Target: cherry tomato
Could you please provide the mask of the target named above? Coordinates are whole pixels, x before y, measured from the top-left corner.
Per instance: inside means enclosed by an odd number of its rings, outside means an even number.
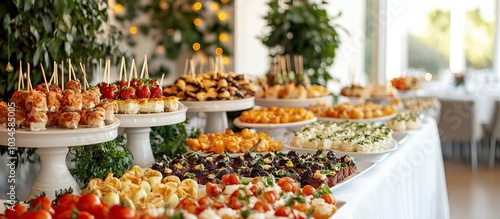
[[[77,219],[95,219],[95,217],[91,214],[88,212],[84,211],[80,211],[78,215],[77,214]]]
[[[270,191],[266,191],[263,195],[264,200],[265,200],[270,204],[274,204],[280,197],[280,196],[277,191],[272,190],[268,190]]]
[[[197,209],[198,209],[199,205],[197,201],[189,197],[187,197],[180,201],[180,202],[177,207],[179,209],[183,209],[187,211],[192,214],[195,214]]]
[[[64,203],[62,203],[56,206],[55,209],[55,214],[57,215],[67,211],[73,211],[75,208],[75,204],[68,202]]]
[[[37,211],[26,211],[26,212],[22,214],[21,218],[32,219],[52,219],[52,217],[48,210],[41,209]]]
[[[151,94],[150,88],[148,86],[144,85],[141,85],[137,87],[137,98],[150,98]]]
[[[232,175],[224,175],[222,179],[222,184],[227,185],[236,185],[240,184],[240,180],[238,175],[234,174],[230,174]]]
[[[27,211],[27,208],[23,205],[19,203],[18,203],[13,206],[6,209],[5,212],[5,217],[8,219],[16,219],[21,218],[21,215]]]
[[[37,198],[36,198],[30,201],[30,208],[33,209],[37,208],[38,209],[43,209],[48,211],[53,207],[52,202],[48,197],[42,196]]]
[[[122,87],[122,89],[120,91],[120,98],[123,100],[132,99],[136,99],[136,89],[132,87]]]
[[[64,194],[60,196],[59,197],[57,200],[57,205],[65,204],[70,203],[72,204],[78,202],[76,201],[75,200],[77,196],[72,194]]]
[[[105,203],[102,203],[99,205],[94,206],[90,212],[96,219],[106,219],[107,214],[108,216],[109,209]]]
[[[256,212],[264,213],[271,210],[272,208],[273,207],[269,204],[267,204],[261,201],[257,201],[254,206],[253,209]]]
[[[214,201],[209,197],[208,196],[204,196],[199,199],[198,200],[199,207],[197,208],[196,213],[198,215],[203,211],[209,207],[211,206]]]
[[[313,195],[315,191],[316,191],[314,187],[310,185],[305,185],[302,189],[302,194],[306,196]]]
[[[263,185],[259,183],[256,183],[254,184],[249,188],[250,190],[254,196],[258,196],[258,191],[263,189]]]
[[[73,217],[73,215],[74,211],[72,210],[67,210],[69,211],[65,211],[60,213],[56,213],[55,219],[72,219]]]
[[[330,194],[323,194],[322,197],[325,201],[326,203],[334,205],[336,202],[336,200],[334,196]]]
[[[212,197],[216,197],[220,194],[221,190],[218,186],[218,185],[208,182],[206,185],[205,189],[206,191],[207,196]]]
[[[80,211],[92,212],[94,208],[102,204],[100,200],[96,195],[92,194],[86,194],[81,196],[76,206]]]
[[[288,217],[290,214],[290,209],[285,206],[280,206],[276,208],[275,212],[275,216]]]
[[[145,213],[141,215],[140,218],[141,219],[157,219],[157,217],[155,217],[148,213]]]
[[[293,213],[295,219],[306,219],[308,218],[305,212],[300,211],[295,209],[292,209],[292,213]]]
[[[292,178],[288,177],[284,177],[278,180],[278,184],[284,192],[289,192],[296,193],[298,189],[298,187],[294,180]]]
[[[129,208],[124,207],[119,205],[114,205],[109,209],[108,218],[106,219],[139,219],[139,215],[136,211]]]

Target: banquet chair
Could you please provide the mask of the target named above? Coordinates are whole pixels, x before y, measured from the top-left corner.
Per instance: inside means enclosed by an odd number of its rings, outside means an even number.
[[[499,139],[500,141],[500,100],[496,100],[495,103],[493,119],[491,128],[490,133],[490,142],[489,163],[489,167],[491,168],[495,167],[494,166],[496,151],[496,144]]]
[[[453,99],[440,99],[441,109],[438,125],[441,142],[448,141],[452,143],[465,143],[470,144],[471,160],[472,171],[476,172],[478,164],[477,147],[477,142],[483,139],[483,130],[480,124],[475,117],[474,100]]]

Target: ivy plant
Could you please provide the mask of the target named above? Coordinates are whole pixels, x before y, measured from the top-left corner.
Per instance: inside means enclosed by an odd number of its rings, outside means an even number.
[[[153,153],[156,159],[160,159],[165,156],[172,158],[179,154],[186,153],[187,139],[190,138],[194,138],[202,132],[198,129],[192,129],[188,131],[186,128],[187,121],[172,125],[153,127],[150,133],[150,140]]]
[[[108,23],[107,0],[50,0],[44,1],[22,0],[6,0],[0,8],[0,18],[3,26],[0,30],[0,97],[6,101],[17,87],[19,60],[32,65],[31,72],[33,86],[41,82],[40,62],[43,64],[49,77],[52,70],[53,61],[61,62],[71,58],[73,63],[83,63],[88,67],[87,74],[98,62],[99,58],[113,57],[117,60],[123,53],[118,46],[120,35],[118,29]],[[14,67],[12,71],[7,71],[8,62]],[[22,68],[26,71],[26,65]]]
[[[327,67],[332,65],[336,54],[336,50],[339,46],[340,42],[337,30],[340,26],[332,24],[332,20],[340,16],[340,13],[334,17],[330,17],[325,9],[327,1],[301,0],[271,0],[267,3],[269,10],[267,14],[264,18],[267,22],[267,26],[270,31],[259,38],[269,49],[271,57],[287,54],[292,56],[297,55],[302,55],[303,59],[304,71],[309,75],[312,84],[326,85],[327,82],[333,79],[332,75],[327,71]]]

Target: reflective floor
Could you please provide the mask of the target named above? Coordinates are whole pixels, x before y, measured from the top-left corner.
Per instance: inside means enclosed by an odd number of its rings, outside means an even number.
[[[452,219],[462,219],[476,218],[487,219],[500,218],[500,162],[497,158],[495,169],[491,170],[489,169],[485,161],[480,161],[478,170],[475,174],[471,172],[471,166],[469,160],[461,160],[453,159],[451,160],[445,160],[445,170],[450,208],[450,214]]]

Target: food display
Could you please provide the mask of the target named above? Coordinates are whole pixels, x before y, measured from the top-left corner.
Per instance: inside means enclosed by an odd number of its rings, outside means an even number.
[[[323,97],[331,95],[330,91],[324,87],[319,85],[312,85],[307,74],[304,74],[302,56],[294,56],[294,61],[290,61],[290,56],[279,56],[274,59],[271,65],[269,73],[265,76],[259,78],[258,83],[260,88],[257,96],[261,98],[293,99],[301,99]]]
[[[396,132],[414,130],[419,129],[421,126],[421,120],[420,115],[419,115],[415,113],[400,113],[393,118],[388,121],[387,121],[386,125],[392,130]]]
[[[262,108],[249,110],[245,111],[240,115],[239,120],[246,123],[259,123],[263,124],[272,123],[276,124],[281,123],[286,123],[297,122],[307,120],[314,118],[314,114],[310,111],[303,108],[284,108],[271,107],[267,108]]]
[[[259,177],[250,181],[242,180],[237,175],[225,175],[221,185],[208,184],[204,190],[196,191],[201,195],[197,198],[188,196],[179,200],[177,205],[164,204],[159,208],[135,209],[133,204],[128,201],[123,201],[119,203],[115,203],[116,196],[101,196],[90,193],[79,195],[70,194],[62,190],[54,201],[45,196],[39,196],[25,203],[20,202],[6,208],[4,215],[0,213],[0,217],[8,219],[31,218],[92,218],[123,219],[128,218],[132,219],[161,218],[196,218],[205,219],[228,218],[295,218],[299,219],[311,217],[321,219],[331,218],[337,210],[337,201],[328,187],[323,186],[316,189],[307,185],[301,188],[296,181],[288,177],[282,178],[275,182],[274,178],[264,177]]]
[[[253,133],[248,129],[244,129],[240,132],[235,133],[228,128],[225,133],[217,133],[201,134],[195,138],[191,138],[187,140],[187,146],[194,151],[199,151],[209,153],[222,154],[225,150],[231,153],[244,153],[252,151],[259,152],[280,151],[282,146],[282,142],[275,141],[265,133]]]
[[[354,120],[367,119],[382,117],[393,115],[396,113],[396,107],[393,105],[385,105],[383,106],[379,104],[368,102],[363,103],[359,103],[354,105],[344,102],[345,103],[336,104],[332,106],[328,106],[323,103],[319,103],[310,107],[310,109],[315,115],[319,117],[323,117],[343,119],[350,119]]]
[[[253,97],[255,94],[255,86],[245,76],[240,74],[238,75],[232,72],[227,73],[219,71],[210,72],[202,73],[197,75],[193,74],[185,74],[175,81],[174,85],[167,86],[163,91],[165,96],[176,96],[182,101],[199,101],[222,100],[235,100]]]
[[[321,150],[335,150],[349,152],[374,153],[385,151],[390,147],[392,138],[392,130],[384,124],[378,125],[374,123],[358,123],[346,121],[344,122],[318,121],[303,128],[302,131],[294,133],[294,135],[290,143],[291,148],[301,148]]]
[[[406,77],[401,77],[393,78],[390,82],[391,85],[395,88],[400,91],[415,90],[421,89],[420,88],[421,79],[413,76],[404,76]]]
[[[45,83],[39,84],[33,89],[28,75],[27,88],[23,89],[21,85],[24,81],[20,75],[19,80],[18,88],[11,97],[10,101],[15,107],[15,119],[16,127],[33,131],[42,131],[47,129],[47,127],[56,127],[64,129],[75,129],[85,127],[93,128],[96,127],[103,127],[107,123],[112,123],[114,120],[115,105],[100,101],[101,93],[99,89],[88,85],[85,80],[82,92],[82,84],[75,78],[71,79],[72,71],[74,71],[70,64],[69,79],[66,84],[66,89],[57,85],[57,79],[53,83],[48,83],[44,76]],[[6,126],[7,104],[3,102],[0,105],[1,125]],[[53,79],[58,77],[55,73]]]
[[[84,192],[95,194],[111,206],[122,203],[127,203],[128,207],[142,211],[153,208],[159,208],[166,205],[175,206],[183,199],[187,197],[198,198],[198,183],[191,179],[180,180],[178,177],[174,176],[163,177],[159,171],[147,168],[144,172],[139,166],[135,166],[130,170],[126,171],[122,176],[118,178],[109,173],[105,180],[97,178],[90,180]]]
[[[157,170],[163,174],[163,177],[172,176],[176,176],[182,179],[192,179],[203,185],[209,183],[220,183],[224,175],[235,173],[243,177],[251,178],[259,176],[273,176],[277,178],[288,177],[292,178],[303,185],[310,185],[317,188],[324,184],[329,187],[333,187],[355,172],[356,166],[353,158],[348,155],[337,157],[335,153],[331,151],[324,155],[321,150],[314,154],[308,153],[301,155],[292,150],[287,153],[277,152],[264,153],[266,154],[250,152],[240,156],[232,157],[226,153],[213,157],[203,157],[193,153],[177,156],[159,163],[154,164],[151,168]]]
[[[349,97],[364,98],[370,98],[393,97],[394,95],[394,90],[391,88],[387,86],[378,84],[370,84],[366,86],[356,85],[358,84],[354,84],[349,86],[342,88],[340,94],[343,96]]]
[[[405,110],[418,113],[426,112],[433,109],[434,108],[439,105],[439,101],[435,98],[432,98],[428,97],[430,98],[412,98],[404,99],[402,100],[402,104]]]

